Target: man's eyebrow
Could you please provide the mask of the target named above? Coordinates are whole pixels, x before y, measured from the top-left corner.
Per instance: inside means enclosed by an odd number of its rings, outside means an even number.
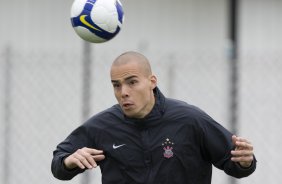
[[[126,81],[127,81],[133,78],[134,78],[138,77],[136,75],[132,75],[132,76],[127,77],[123,80]],[[112,83],[119,83],[121,81],[119,80],[111,80]]]

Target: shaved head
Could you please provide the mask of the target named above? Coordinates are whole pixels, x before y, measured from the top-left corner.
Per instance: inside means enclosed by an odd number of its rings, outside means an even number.
[[[133,63],[138,65],[138,66],[144,75],[144,76],[148,76],[152,75],[152,72],[150,64],[147,58],[143,55],[137,52],[131,51],[129,51],[122,54],[115,59],[112,65],[112,69],[113,67],[117,67],[119,66]]]

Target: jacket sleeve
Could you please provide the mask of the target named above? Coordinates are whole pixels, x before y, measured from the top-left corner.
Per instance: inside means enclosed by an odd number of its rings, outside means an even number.
[[[255,156],[251,166],[247,168],[245,168],[241,167],[238,163],[232,162],[229,158],[229,161],[225,163],[224,168],[224,172],[227,173],[227,174],[237,178],[240,178],[248,176],[254,172],[256,168],[256,161],[257,163]]]
[[[68,156],[75,152],[78,149],[85,147],[89,147],[89,140],[87,136],[87,128],[83,126],[81,126],[75,130],[62,142],[58,145],[56,149],[53,153],[53,157],[51,165],[51,170],[53,174],[57,179],[64,180],[69,180],[71,179],[78,174],[84,172],[84,170],[77,168],[70,170],[66,169],[63,163],[63,160]]]
[[[255,171],[256,167],[256,160],[255,157],[252,164],[250,167],[246,168],[241,167],[238,163],[231,161],[231,156],[232,158],[231,152],[235,147],[232,142],[232,136],[233,134],[226,129],[211,118],[205,114],[199,121],[201,121],[200,125],[202,130],[201,143],[201,147],[204,158],[212,163],[216,167],[222,170],[227,174],[234,177],[238,178],[247,177]]]

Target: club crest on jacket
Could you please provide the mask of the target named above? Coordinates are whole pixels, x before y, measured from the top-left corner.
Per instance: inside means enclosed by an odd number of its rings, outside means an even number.
[[[169,158],[173,157],[173,153],[174,154],[172,150],[173,150],[173,147],[172,147],[174,144],[168,137],[162,144],[164,152],[163,155],[165,158]]]

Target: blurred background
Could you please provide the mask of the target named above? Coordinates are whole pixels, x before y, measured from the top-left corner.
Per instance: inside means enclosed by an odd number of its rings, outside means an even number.
[[[233,179],[214,167],[212,184],[274,184],[281,183],[282,177],[278,169],[282,167],[281,154],[281,142],[279,135],[282,130],[282,98],[282,18],[282,0],[246,0],[238,1],[235,19],[237,23],[232,25],[232,9],[228,0],[122,0],[125,16],[125,20],[121,32],[111,41],[101,44],[87,44],[78,37],[71,26],[70,17],[71,0],[47,0],[0,0],[0,133],[0,184],[28,184],[32,183],[49,184],[82,184],[87,177],[90,183],[101,183],[99,168],[78,176],[70,181],[59,181],[52,176],[51,168],[52,153],[58,143],[65,139],[68,134],[92,115],[116,103],[110,81],[109,71],[112,61],[120,54],[129,50],[139,51],[148,57],[152,64],[153,71],[158,77],[158,85],[166,96],[179,99],[198,106],[231,131],[252,141],[258,162],[256,173],[240,180]]]

